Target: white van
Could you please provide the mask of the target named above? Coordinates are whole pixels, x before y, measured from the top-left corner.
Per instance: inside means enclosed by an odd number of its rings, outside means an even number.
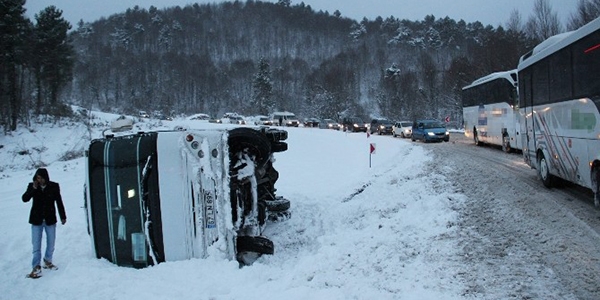
[[[283,112],[274,112],[270,117],[273,122],[275,125],[293,127],[298,127],[300,123],[298,119],[294,114],[290,112],[285,111]]]

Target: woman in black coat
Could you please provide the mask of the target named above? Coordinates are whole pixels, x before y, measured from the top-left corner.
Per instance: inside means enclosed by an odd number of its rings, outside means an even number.
[[[67,219],[58,183],[50,181],[48,171],[44,168],[39,168],[36,172],[33,178],[33,182],[29,183],[25,192],[22,197],[23,202],[27,202],[33,198],[32,205],[29,218],[29,222],[32,226],[32,242],[33,248],[32,271],[28,277],[37,278],[41,276],[41,251],[42,235],[45,230],[46,236],[46,249],[44,257],[44,268],[53,269],[57,267],[51,263],[54,250],[57,218],[56,213],[57,207],[61,222],[64,225]]]

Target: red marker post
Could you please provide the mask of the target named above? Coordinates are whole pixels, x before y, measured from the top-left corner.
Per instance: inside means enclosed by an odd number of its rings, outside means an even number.
[[[371,157],[374,153],[375,155],[376,149],[376,144],[374,143],[370,143],[370,149],[369,153],[370,151],[369,160],[369,166],[371,169]]]

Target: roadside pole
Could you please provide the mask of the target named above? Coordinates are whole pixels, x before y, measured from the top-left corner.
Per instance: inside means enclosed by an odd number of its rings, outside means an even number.
[[[376,149],[376,144],[374,143],[370,143],[369,164],[370,169],[371,167],[371,163],[372,159],[371,158],[374,153],[375,155]]]

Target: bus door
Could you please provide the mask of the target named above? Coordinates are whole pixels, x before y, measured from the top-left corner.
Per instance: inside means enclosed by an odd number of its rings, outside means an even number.
[[[521,139],[524,159],[527,164],[533,167],[536,163],[535,158],[535,151],[536,147],[535,142],[535,122],[531,89],[532,79],[531,73],[522,73],[519,82],[520,90],[519,94],[520,108],[520,112],[518,117],[520,120]]]

